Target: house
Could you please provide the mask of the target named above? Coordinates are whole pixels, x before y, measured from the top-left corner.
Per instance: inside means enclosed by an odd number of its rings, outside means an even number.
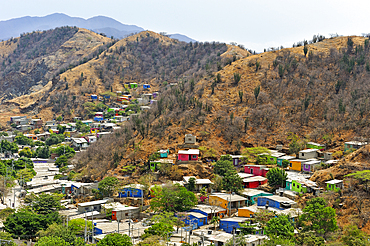
[[[117,122],[121,122],[128,121],[128,117],[117,115],[119,116],[114,116],[114,118]]]
[[[196,136],[194,136],[191,134],[186,134],[185,137],[185,144],[194,144],[192,145],[196,144]]]
[[[221,246],[226,245],[227,242],[233,239],[233,234],[229,233],[217,233],[219,234],[215,234],[208,237],[208,241],[212,241],[214,245],[215,246]],[[244,235],[244,241],[243,245],[248,246],[255,246],[264,244],[265,240],[269,238],[268,237],[263,235]]]
[[[290,162],[289,169],[291,170],[298,171],[302,171],[302,163],[307,162],[307,160],[299,159],[294,159],[290,160]]]
[[[277,158],[281,157],[285,155],[284,153],[281,153],[275,150],[270,150],[270,153],[262,153],[258,155],[258,160],[261,161],[263,161],[260,159],[264,159],[265,164],[269,164],[269,165],[278,163],[277,162]]]
[[[102,121],[104,120],[103,113],[104,112],[96,112],[94,117],[94,121],[99,121],[97,122]]]
[[[190,149],[188,150],[179,150],[178,153],[178,161],[198,161],[199,153],[199,149]]]
[[[285,156],[278,157],[277,160],[277,165],[281,167],[282,167],[282,164],[283,160],[288,160],[288,161],[297,158],[293,156],[289,156],[285,155]]]
[[[111,201],[112,200],[106,199],[102,200],[99,200],[90,202],[80,203],[78,205],[78,212],[82,213],[87,212],[97,211],[100,212],[102,208],[102,205],[107,203]]]
[[[152,107],[148,106],[140,106],[140,110],[143,111],[148,110]]]
[[[85,136],[85,138],[89,144],[91,144],[97,141],[97,140],[96,136]]]
[[[310,180],[306,179],[298,179],[296,180],[292,180],[292,183],[291,190],[296,192],[299,193],[312,193],[316,194],[321,190],[317,185],[316,183]]]
[[[29,123],[29,119],[25,116],[14,116],[10,118],[10,122],[15,124],[18,125],[28,125]]]
[[[343,189],[344,185],[343,187],[343,180],[339,180],[333,179],[335,180],[332,180],[325,182],[327,185],[327,190],[335,191],[339,191],[339,190]]]
[[[27,131],[32,129],[31,125],[27,125],[29,124],[25,125],[17,125],[16,128],[18,131],[23,131],[21,132]]]
[[[97,100],[98,98],[98,96],[94,94],[92,94],[91,97],[92,100]]]
[[[43,122],[41,119],[31,119],[30,124],[33,125],[34,130],[35,129],[42,128]]]
[[[228,210],[228,213],[230,213],[229,209],[230,207],[230,202],[231,204],[231,210],[235,210],[241,207],[245,206],[247,199],[241,196],[234,194],[218,193],[214,193],[209,195],[209,203],[210,205],[219,206],[223,208]]]
[[[291,171],[286,171],[287,175],[287,178],[285,188],[287,190],[292,190],[292,184],[293,180],[303,180],[311,178],[309,174],[293,172]]]
[[[245,188],[257,188],[262,185],[267,183],[267,178],[260,176],[254,176],[252,177],[244,178],[242,181]]]
[[[304,160],[316,158],[318,157],[318,150],[316,149],[307,149],[299,151],[299,158],[302,159],[306,159]]]
[[[38,134],[35,135],[39,138],[37,139],[43,140],[41,139],[45,140],[50,137],[50,132],[47,132],[46,130],[46,132]]]
[[[97,132],[97,137],[98,139],[103,137],[104,136],[110,136],[108,135],[112,134],[112,132],[99,132],[98,134]]]
[[[92,191],[98,189],[98,183],[87,183],[73,182],[71,185],[71,190],[72,194],[76,196],[81,195],[91,195],[93,194]]]
[[[165,149],[167,150],[159,150],[158,153],[160,154],[160,158],[167,158],[169,153],[169,149]]]
[[[353,141],[349,141],[351,142],[345,142],[344,147],[344,151],[345,151],[353,149],[357,150],[358,149],[365,145],[367,145],[367,142]]]
[[[269,169],[264,165],[244,165],[244,172],[247,173],[253,174],[255,176],[261,176],[265,177]]]
[[[89,125],[93,123],[93,121],[91,120],[84,120],[80,122],[84,124],[86,125]]]
[[[243,179],[251,177],[253,177],[253,174],[243,173],[237,173],[240,178]]]
[[[153,92],[152,95],[153,93],[153,98],[156,98],[159,94],[159,92]]]
[[[29,139],[33,140],[34,141],[38,140],[38,137],[34,134],[25,134],[23,135]]]
[[[200,227],[208,224],[207,220],[207,216],[203,214],[196,212],[186,212],[185,217],[185,219],[183,220],[185,224],[190,226],[192,229],[196,229]]]
[[[274,194],[266,192],[262,190],[246,188],[242,192],[241,190],[241,195],[247,198],[247,206],[249,206],[255,204],[257,202],[257,198],[261,196],[271,196]]]
[[[275,195],[271,196],[257,197],[257,206],[264,206],[271,207],[282,210],[290,208],[294,208],[297,207],[297,203],[294,201],[286,197]]]
[[[232,233],[233,229],[237,229],[241,227],[240,224],[245,222],[249,220],[248,218],[242,217],[233,217],[229,218],[226,218],[220,219],[219,226],[220,229],[223,230],[228,233]]]
[[[16,135],[10,135],[10,134],[7,136],[0,136],[0,142],[3,140],[7,140],[9,142],[14,142]],[[38,136],[37,134],[36,136]]]
[[[112,220],[120,221],[126,219],[139,218],[140,214],[140,209],[139,207],[129,206],[119,206],[121,207],[113,208],[112,213]]]
[[[138,87],[138,84],[136,83],[130,83],[129,86],[130,89],[133,89]]]
[[[150,89],[150,85],[148,84],[143,84],[143,89]]]
[[[307,148],[312,149],[317,149],[321,151],[324,151],[325,149],[325,145],[313,142],[308,142],[306,145]]]
[[[321,161],[317,160],[308,160],[308,161],[303,163],[302,166],[302,171],[307,172],[314,172],[317,167],[321,165]]]
[[[116,95],[118,96],[122,96],[122,91],[116,91]]]
[[[255,204],[255,205],[247,207],[239,208],[238,211],[238,216],[240,217],[253,218],[254,214],[262,211],[265,210],[271,211],[277,215],[289,215],[289,218],[297,218],[302,214],[302,210],[298,208],[290,208],[282,210],[267,206],[260,206],[260,207]]]
[[[205,205],[202,204],[202,205],[199,204],[197,205],[188,212],[195,212],[200,213],[206,216],[207,216],[207,220],[209,221],[215,216],[222,218],[227,214],[227,209],[217,206]]]
[[[72,145],[77,148],[82,149],[87,148],[88,146],[88,142],[83,138],[72,138]]]
[[[124,186],[121,192],[120,191],[118,196],[121,198],[124,197],[132,197],[139,198],[143,197],[144,189],[144,185],[138,184],[133,184],[125,186]]]
[[[197,179],[193,176],[184,176],[183,179],[183,183],[185,187],[189,182],[190,178],[195,178],[195,191],[199,191],[204,188],[206,188],[208,190],[210,185],[213,184],[209,179]]]
[[[243,164],[244,164],[243,156],[241,155],[230,155],[233,161],[233,165],[235,166],[239,166]]]

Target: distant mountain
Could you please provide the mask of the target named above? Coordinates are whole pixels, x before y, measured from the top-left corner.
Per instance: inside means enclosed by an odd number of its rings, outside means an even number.
[[[71,17],[65,14],[59,13],[55,13],[41,17],[31,17],[29,16],[12,19],[4,21],[0,21],[0,40],[6,40],[12,37],[19,37],[20,34],[39,30],[46,30],[53,29],[57,27],[68,26],[74,26],[91,30],[97,33],[103,33],[108,37],[112,37],[120,39],[124,38],[131,34],[144,31],[144,29],[135,25],[127,25],[108,17],[102,16],[98,16],[87,19],[76,17]],[[171,38],[186,42],[194,42],[196,41],[182,34],[173,34],[169,35]]]
[[[109,37],[113,36],[116,38],[122,38],[132,33],[137,33],[145,30],[143,28],[133,25],[125,25],[111,18],[103,16],[98,16],[87,19],[76,17],[71,17],[67,15],[59,13],[56,13],[42,17],[31,17],[29,16],[12,19],[5,21],[0,21],[0,40],[6,40],[12,37],[17,37],[24,33],[39,30],[47,30],[63,26],[75,26],[88,29],[98,33],[103,33]]]
[[[169,37],[173,39],[177,39],[177,40],[189,43],[191,42],[195,42],[197,41],[193,39],[181,34],[169,34]]]

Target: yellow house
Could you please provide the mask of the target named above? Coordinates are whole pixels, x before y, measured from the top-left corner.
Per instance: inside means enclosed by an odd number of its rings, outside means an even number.
[[[63,133],[66,137],[71,137],[71,132],[67,132],[67,131]]]
[[[257,206],[250,206],[248,207],[243,207],[238,209],[238,217],[246,217],[251,218],[256,211],[257,213]]]
[[[233,210],[237,209],[241,207],[244,207],[247,200],[247,199],[241,196],[234,194],[217,193],[209,196],[209,204],[215,206],[219,206],[225,209],[227,209],[228,214],[229,213],[230,203],[231,200],[231,209]]]
[[[307,160],[297,159],[288,160],[290,161],[290,164],[289,169],[292,170],[296,171],[300,171],[302,170],[301,166],[302,168],[302,163],[307,162]]]

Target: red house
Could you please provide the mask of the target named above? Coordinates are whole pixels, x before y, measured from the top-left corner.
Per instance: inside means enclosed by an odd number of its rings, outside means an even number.
[[[253,174],[255,176],[261,176],[266,177],[267,171],[268,173],[269,168],[268,168],[264,165],[244,165],[244,172],[249,174]]]
[[[267,183],[267,179],[265,177],[259,176],[254,176],[252,177],[251,177],[243,179],[243,184],[245,188],[258,188],[259,186]]]
[[[190,149],[188,150],[179,150],[178,153],[178,161],[197,161],[199,156],[199,149]]]

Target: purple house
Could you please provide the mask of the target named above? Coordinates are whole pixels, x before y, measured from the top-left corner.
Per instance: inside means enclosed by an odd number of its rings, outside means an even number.
[[[230,155],[233,161],[233,165],[235,166],[239,166],[243,164],[245,164],[242,159],[244,157],[241,155]]]
[[[310,160],[306,162],[303,162],[302,164],[302,168],[301,170],[305,172],[313,172],[315,171],[315,167],[321,164],[321,161],[317,160]]]

